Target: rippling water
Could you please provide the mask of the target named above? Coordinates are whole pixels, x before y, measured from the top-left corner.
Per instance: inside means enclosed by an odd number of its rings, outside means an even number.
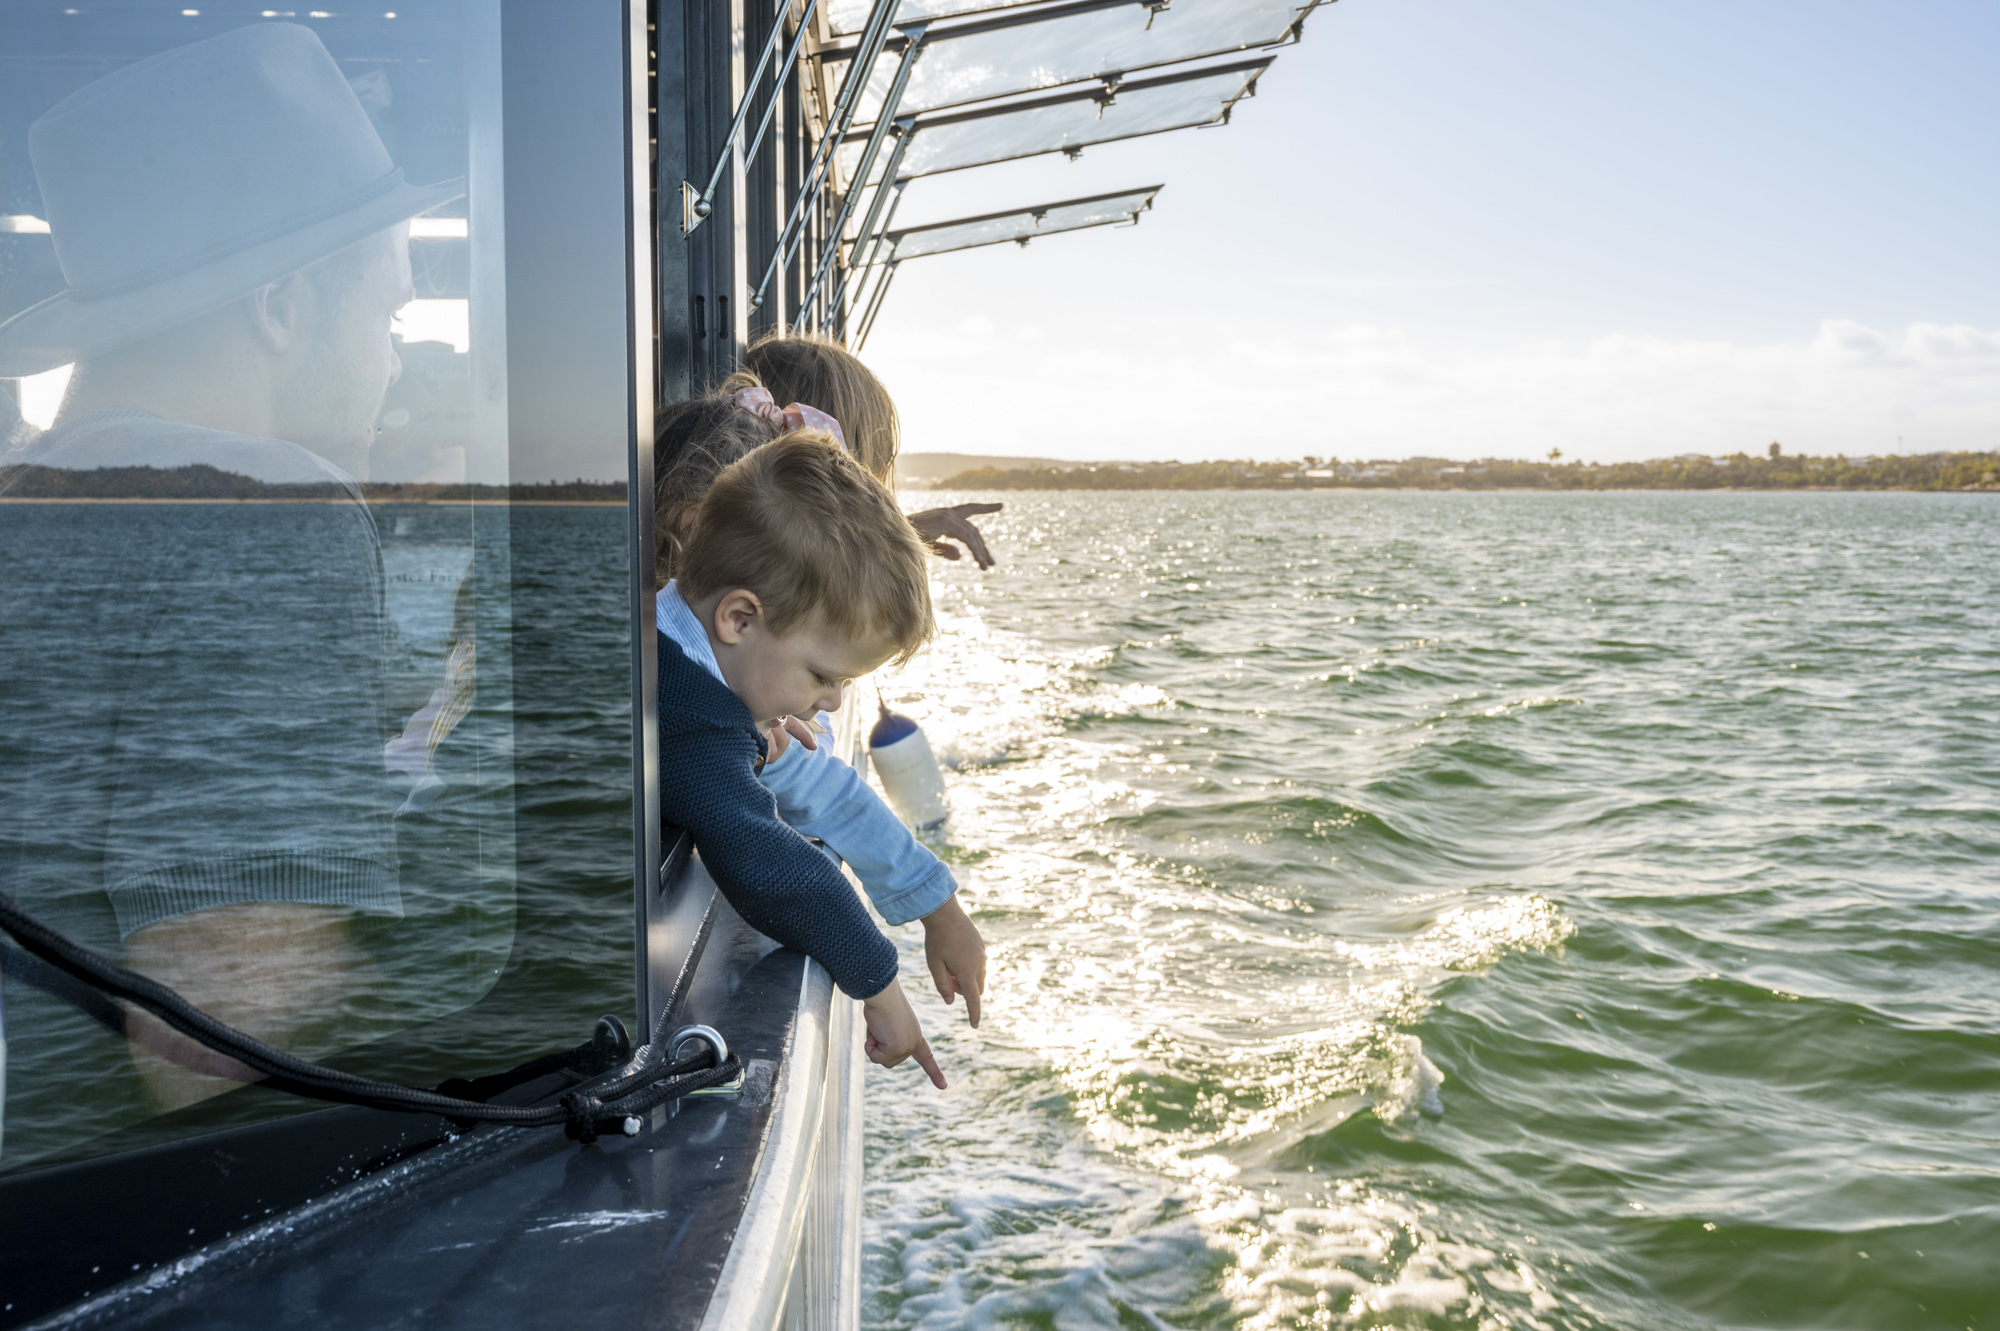
[[[869,1324],[879,1327],[1992,1327],[2000,1313],[2000,868],[2000,509],[1978,496],[1841,495],[1089,494],[1014,495],[990,527],[1005,564],[941,569],[937,646],[882,686],[953,764],[949,848],[994,956],[986,1026],[975,1035],[927,995],[923,1011],[954,1087],[941,1097],[904,1072],[870,1074]]]

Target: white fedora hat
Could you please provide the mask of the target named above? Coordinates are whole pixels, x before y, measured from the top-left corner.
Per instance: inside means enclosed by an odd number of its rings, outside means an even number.
[[[256,23],[139,61],[85,87],[42,115],[29,130],[29,147],[66,290],[0,324],[0,378],[39,373],[178,325],[395,224],[463,195],[462,179],[419,187],[406,182],[330,54],[313,31],[296,24]]]

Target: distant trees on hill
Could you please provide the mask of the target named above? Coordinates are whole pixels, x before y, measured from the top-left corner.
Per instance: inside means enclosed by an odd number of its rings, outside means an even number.
[[[32,466],[0,468],[0,498],[60,500],[195,500],[296,501],[338,497],[345,492],[334,485],[272,485],[202,464],[178,468],[122,467],[81,470]],[[362,483],[363,495],[372,502],[521,502],[624,503],[626,483],[579,481],[505,485],[412,483]]]
[[[12,468],[0,473],[0,495],[10,498],[78,499],[143,498],[172,499],[249,499],[263,497],[267,491],[282,489],[293,497],[308,498],[321,487],[271,487],[247,477],[202,464],[172,469],[145,467],[112,467],[84,470],[31,466]]]
[[[1775,443],[1765,454],[1691,455],[1640,462],[1604,464],[1560,461],[1556,451],[1546,463],[1494,458],[1463,462],[1427,457],[1347,463],[1310,457],[1300,462],[1232,462],[1104,464],[1071,468],[975,468],[944,480],[935,488],[972,491],[1044,489],[1075,490],[1190,490],[1213,489],[1299,490],[1324,488],[1617,490],[1622,489],[1863,489],[2000,491],[2000,451],[1857,458],[1784,454]]]

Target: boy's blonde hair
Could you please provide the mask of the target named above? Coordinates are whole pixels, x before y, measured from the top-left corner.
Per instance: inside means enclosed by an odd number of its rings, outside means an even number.
[[[663,409],[657,425],[655,455],[655,499],[656,585],[662,587],[679,574],[685,537],[683,520],[696,508],[715,478],[726,466],[784,433],[768,419],[738,407],[729,396],[713,395],[675,403]]]
[[[725,380],[719,391],[728,396],[745,387],[766,387],[780,406],[796,401],[828,413],[839,422],[850,451],[871,476],[893,489],[901,432],[895,406],[886,389],[862,361],[833,339],[804,333],[767,335],[746,350],[742,369]]]
[[[782,634],[814,620],[852,639],[882,638],[897,647],[896,663],[908,660],[934,634],[926,551],[886,487],[872,477],[827,432],[798,429],[756,449],[721,471],[702,498],[681,551],[678,576],[685,598],[692,603],[719,591],[743,587],[758,595],[772,633]]]

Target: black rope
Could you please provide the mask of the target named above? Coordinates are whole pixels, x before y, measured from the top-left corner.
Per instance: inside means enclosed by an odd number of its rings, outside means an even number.
[[[600,1020],[598,1038],[569,1050],[545,1055],[506,1071],[470,1079],[450,1079],[433,1088],[438,1093],[458,1098],[488,1102],[501,1093],[553,1073],[573,1073],[580,1078],[598,1075],[628,1060],[631,1050],[622,1025],[617,1028],[617,1041],[611,1048],[603,1037],[604,1029],[610,1018]]]
[[[525,1127],[564,1125],[568,1136],[588,1144],[606,1131],[636,1133],[639,1115],[680,1096],[730,1080],[741,1070],[740,1060],[732,1054],[718,1063],[717,1050],[702,1040],[703,1052],[676,1061],[648,1046],[639,1052],[638,1067],[606,1083],[565,1093],[555,1104],[536,1106],[496,1105],[447,1090],[489,1095],[580,1062],[587,1051],[602,1050],[601,1042],[537,1059],[513,1071],[471,1082],[447,1082],[437,1092],[363,1077],[302,1059],[260,1042],[194,1006],[172,988],[107,960],[20,910],[11,897],[0,892],[0,929],[12,935],[30,956],[67,978],[69,984],[19,964],[8,949],[7,971],[77,1005],[101,1022],[111,1025],[102,994],[150,1012],[175,1031],[263,1075],[270,1087],[303,1097],[398,1112],[437,1114],[463,1125],[486,1122]],[[77,981],[93,992],[87,1001],[72,991]],[[124,1030],[122,1018],[113,1029]]]

